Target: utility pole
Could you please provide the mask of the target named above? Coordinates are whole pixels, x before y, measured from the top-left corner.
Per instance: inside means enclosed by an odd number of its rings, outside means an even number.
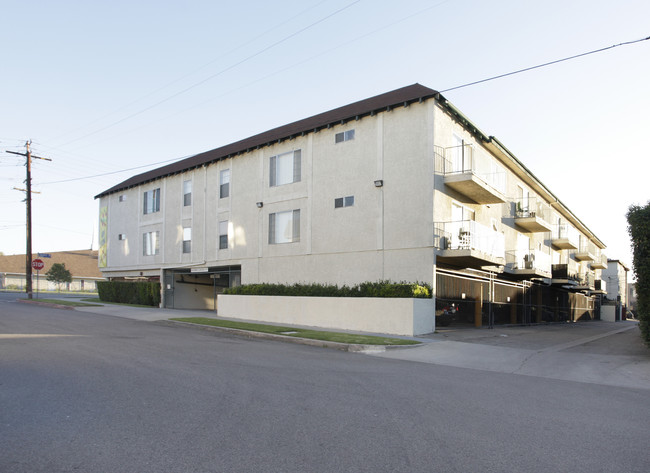
[[[30,144],[31,146],[31,140],[25,143],[26,151],[25,153],[20,153],[6,150],[7,153],[23,156],[26,158],[26,189],[16,189],[26,192],[26,268],[26,291],[28,299],[32,299],[32,262],[32,221],[31,198],[32,191],[31,188],[31,159],[40,159],[50,161],[52,159],[35,156],[31,154]]]

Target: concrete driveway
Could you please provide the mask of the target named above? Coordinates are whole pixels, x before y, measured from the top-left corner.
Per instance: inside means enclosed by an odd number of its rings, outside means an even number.
[[[521,327],[503,327],[492,329],[446,328],[428,337],[431,342],[419,347],[405,350],[391,350],[381,353],[367,353],[372,356],[490,371],[634,388],[650,389],[650,349],[646,348],[641,339],[636,321],[609,322],[593,321],[580,323]]]

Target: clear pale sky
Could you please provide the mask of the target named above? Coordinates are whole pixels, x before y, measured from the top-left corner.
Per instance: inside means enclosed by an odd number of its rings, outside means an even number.
[[[33,153],[53,161],[34,161],[33,171],[33,219],[33,252],[96,248],[98,205],[93,196],[129,177],[162,164],[223,145],[311,115],[417,82],[440,91],[478,80],[616,44],[650,37],[650,3],[646,0],[481,1],[475,0],[420,1],[318,0],[238,1],[60,1],[6,0],[2,2],[0,102],[0,250],[6,254],[25,253],[25,206],[22,193],[12,188],[24,188],[24,160],[5,151],[24,152],[24,142],[31,138]],[[646,204],[650,198],[648,135],[650,131],[650,41],[644,41],[443,94],[487,134],[496,136],[608,246],[607,257],[632,263],[625,213],[631,204]]]

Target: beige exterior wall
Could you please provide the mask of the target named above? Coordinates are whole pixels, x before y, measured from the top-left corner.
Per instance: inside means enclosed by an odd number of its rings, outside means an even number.
[[[498,154],[465,125],[445,111],[434,99],[368,116],[273,144],[208,165],[101,198],[99,207],[108,207],[108,265],[103,272],[107,277],[148,275],[161,276],[164,268],[210,267],[241,265],[241,283],[268,282],[317,282],[347,284],[383,279],[433,282],[435,222],[451,222],[454,202],[474,212],[474,221],[503,235],[506,252],[516,250],[523,234],[530,239],[530,248],[546,253],[553,264],[569,264],[569,272],[578,274],[590,272],[590,263],[575,260],[573,250],[560,250],[552,245],[552,232],[528,232],[515,223],[516,202],[522,189],[549,208],[544,218],[555,225],[559,218],[574,227],[586,240],[589,236],[584,226],[547,191],[529,172],[503,153]],[[476,159],[502,173],[505,203],[478,204],[446,185],[442,169],[447,148],[454,146],[454,134],[471,145]],[[292,243],[268,244],[269,214],[300,209],[300,240]],[[270,187],[270,157],[296,150],[301,150],[301,178],[299,182]],[[161,188],[161,212],[143,215],[143,192]],[[143,233],[160,230],[160,253],[153,256],[143,256]],[[219,199],[219,177],[222,170],[230,170],[230,196]],[[219,221],[228,221],[228,249],[219,249]],[[182,253],[183,226],[192,229],[191,254]],[[183,183],[187,179],[192,181],[192,206],[183,206]],[[354,206],[335,208],[334,200],[354,195]],[[354,130],[354,140],[335,143],[335,134]],[[375,187],[375,180],[383,180],[383,187]],[[120,233],[127,235],[126,241],[117,240]]]
[[[433,157],[433,102],[429,101],[354,121],[266,147],[200,168],[101,198],[100,206],[108,206],[108,265],[105,271],[106,276],[160,275],[160,269],[200,266],[242,265],[242,283],[263,282],[325,282],[347,284],[379,279],[431,281],[433,258],[432,214]],[[301,150],[301,178],[299,182],[272,187],[269,183],[269,163],[272,156],[295,150]],[[269,214],[300,209],[300,242],[268,244]],[[161,188],[160,212],[143,215],[143,193],[156,188]],[[159,255],[143,256],[143,233],[160,231]],[[230,169],[230,197],[219,199],[219,173]],[[182,254],[183,227],[192,227],[192,254]],[[219,222],[228,220],[228,249],[219,249]],[[183,183],[192,180],[192,206],[183,207]],[[335,143],[335,134],[354,129],[354,140]],[[335,208],[335,199],[354,195],[354,206]],[[375,187],[374,180],[384,180],[384,187]],[[120,233],[127,235],[126,241],[117,240]],[[127,196],[123,202],[118,201],[121,194]]]

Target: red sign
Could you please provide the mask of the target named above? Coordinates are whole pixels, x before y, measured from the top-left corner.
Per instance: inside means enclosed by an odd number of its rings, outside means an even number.
[[[33,269],[40,270],[44,268],[44,262],[40,259],[34,259],[31,265]]]

